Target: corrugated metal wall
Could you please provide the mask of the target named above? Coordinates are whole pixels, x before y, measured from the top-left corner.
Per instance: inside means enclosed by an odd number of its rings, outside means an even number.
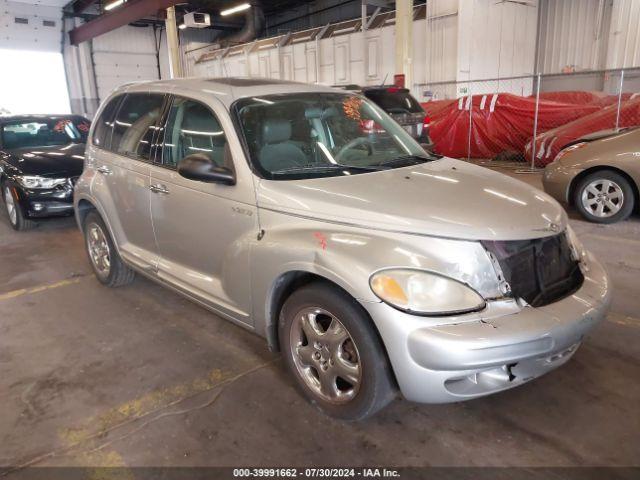
[[[636,0],[614,0],[612,9],[611,20],[611,26],[609,37],[606,68],[618,68],[636,66],[640,65],[640,1]]]
[[[275,15],[271,15],[267,20],[265,28],[265,35],[272,36],[276,35],[289,31],[297,31],[340,21],[347,19],[354,18],[360,15],[360,1],[354,0],[345,4],[345,0],[316,0],[300,6],[296,8],[292,8]],[[308,15],[313,12],[320,12],[314,15]]]
[[[573,71],[601,69],[605,67],[606,59],[606,45],[611,13],[611,0],[542,0],[542,26],[540,34],[540,60],[539,67],[540,73],[558,73],[564,71]]]
[[[510,2],[499,2],[488,0],[460,0],[458,48],[458,61],[459,69],[457,75],[458,81],[532,74],[534,65],[537,21],[537,0],[520,3]]]

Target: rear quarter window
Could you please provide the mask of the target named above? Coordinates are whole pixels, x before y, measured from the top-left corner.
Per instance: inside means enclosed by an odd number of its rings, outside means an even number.
[[[93,144],[101,148],[109,150],[111,146],[111,140],[113,128],[113,121],[118,107],[124,95],[119,95],[110,100],[101,113],[99,117],[95,122],[95,127],[93,133],[92,140]]]

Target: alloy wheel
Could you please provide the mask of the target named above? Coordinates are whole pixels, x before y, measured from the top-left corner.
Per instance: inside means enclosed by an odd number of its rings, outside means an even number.
[[[616,215],[622,208],[624,201],[624,193],[621,187],[614,181],[607,179],[597,179],[587,185],[582,192],[581,198],[582,204],[586,211],[595,217],[602,218],[607,218]]]
[[[17,224],[17,211],[15,202],[12,194],[9,187],[5,187],[5,203],[9,218],[12,224],[15,225]]]
[[[111,252],[105,235],[102,229],[98,224],[91,223],[87,231],[87,244],[90,257],[94,267],[101,276],[106,277],[109,275],[111,264]]]
[[[361,384],[362,374],[360,359],[355,342],[340,320],[326,310],[316,307],[304,309],[297,313],[293,321],[290,332],[290,341],[293,359],[298,372],[306,385],[319,397],[325,401],[336,404],[348,402],[355,397]]]

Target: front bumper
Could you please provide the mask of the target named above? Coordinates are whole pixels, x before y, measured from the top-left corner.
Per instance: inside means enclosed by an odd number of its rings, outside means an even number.
[[[448,403],[476,398],[518,386],[561,366],[573,355],[589,331],[604,318],[611,300],[610,282],[604,269],[592,256],[587,255],[588,267],[582,287],[572,295],[552,304],[537,308],[527,306],[523,308],[510,306],[511,312],[506,314],[498,309],[446,319],[436,319],[411,315],[399,311],[383,303],[364,303],[382,337],[401,391],[406,399],[426,403]]]
[[[65,185],[52,189],[25,189],[21,188],[17,190],[21,207],[28,217],[33,218],[38,218],[54,216],[60,216],[73,214],[73,188],[69,186]]]

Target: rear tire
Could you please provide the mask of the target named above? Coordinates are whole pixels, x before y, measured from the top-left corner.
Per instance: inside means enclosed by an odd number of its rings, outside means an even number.
[[[281,311],[279,322],[279,339],[285,362],[303,395],[314,405],[330,416],[350,421],[362,420],[376,413],[392,401],[396,394],[395,384],[387,356],[366,312],[356,301],[345,292],[324,283],[313,283],[297,290],[287,299]]]
[[[107,228],[103,220],[97,211],[92,211],[87,214],[83,224],[83,230],[85,238],[85,245],[90,263],[98,280],[105,285],[109,287],[118,287],[130,284],[135,279],[135,272],[124,263],[119,255]]]
[[[14,189],[7,182],[3,182],[1,187],[2,193],[2,197],[9,220],[9,222],[13,229],[17,231],[23,231],[31,229],[35,227],[38,224],[26,216],[15,193]]]
[[[580,180],[575,189],[573,201],[576,208],[585,219],[591,222],[605,224],[609,224],[625,220],[630,216],[634,208],[635,198],[633,188],[625,177],[614,171],[608,170],[601,170],[588,175]]]

